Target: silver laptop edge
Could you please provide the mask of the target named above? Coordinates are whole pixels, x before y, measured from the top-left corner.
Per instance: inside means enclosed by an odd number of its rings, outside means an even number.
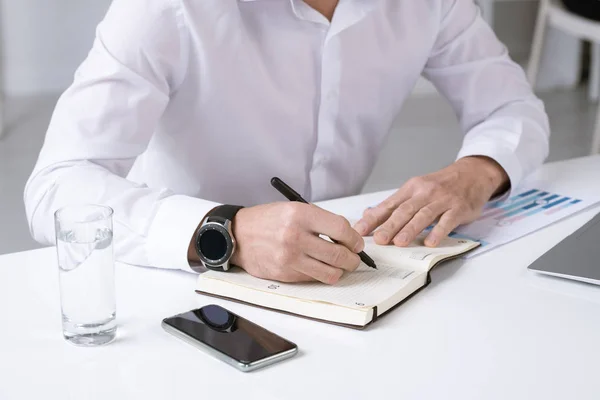
[[[528,269],[544,274],[593,284],[600,285],[600,213],[599,213],[587,223],[547,252],[534,262]]]

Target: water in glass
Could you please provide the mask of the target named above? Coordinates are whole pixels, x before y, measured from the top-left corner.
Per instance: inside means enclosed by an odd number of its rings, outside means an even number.
[[[113,248],[112,244],[113,238],[112,230],[106,227],[80,226],[75,225],[68,230],[57,230],[57,246],[59,265],[61,301],[64,337],[72,343],[85,346],[101,345],[111,342],[116,336],[116,315]]]

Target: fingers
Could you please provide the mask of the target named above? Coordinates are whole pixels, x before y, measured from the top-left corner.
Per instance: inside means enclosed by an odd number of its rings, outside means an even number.
[[[310,282],[314,282],[316,279],[297,270],[285,266],[283,267],[279,267],[279,269],[272,269],[264,273],[256,273],[252,271],[247,271],[255,276],[264,277],[267,279],[271,279],[280,282],[289,283]]]
[[[460,224],[459,213],[454,210],[449,210],[443,214],[438,222],[427,237],[425,241],[425,245],[430,247],[434,247],[438,246],[443,239],[444,239]]]
[[[356,254],[364,249],[364,242],[362,238],[350,225],[346,219],[312,205],[308,205],[300,203],[291,203],[286,205],[280,205],[279,216],[284,223],[277,231],[276,235],[265,247],[265,251],[272,253],[270,259],[264,263],[266,271],[252,271],[253,275],[283,282],[298,282],[314,280],[329,284],[334,284],[339,280],[345,271],[353,271],[360,265],[360,257]],[[339,242],[338,244],[322,239],[317,235],[325,235]]]
[[[426,228],[430,225],[443,213],[448,209],[448,205],[441,203],[431,203],[420,208],[417,212],[404,227],[402,227],[393,239],[393,243],[397,246],[401,246],[402,247],[407,246]]]
[[[259,278],[273,280],[280,282],[290,283],[297,282],[310,282],[315,281],[315,279],[290,267],[286,260],[283,264],[250,263],[240,267],[250,274]],[[281,262],[277,256],[277,262]],[[289,262],[294,262],[293,260]]]
[[[369,234],[387,220],[388,220],[398,206],[408,200],[410,197],[405,189],[403,188],[375,207],[365,210],[362,219],[357,222],[354,228],[361,236],[365,236]]]
[[[376,232],[374,236],[375,241],[377,244],[386,245],[390,244],[399,232],[406,226],[425,204],[425,200],[415,197],[401,204],[380,227]]]
[[[307,256],[302,258],[301,262],[295,266],[296,271],[328,285],[332,285],[338,282],[343,275],[344,270],[332,267],[316,259]]]
[[[361,235],[351,227],[350,223],[344,217],[334,214],[315,206],[310,206],[309,219],[309,224],[308,229],[313,233],[317,235],[325,235],[338,242],[354,253],[360,253],[364,248],[364,241]]]
[[[313,235],[308,235],[308,237],[303,241],[302,246],[308,256],[335,268],[351,272],[357,269],[361,261],[359,256],[344,246],[339,244],[335,244]]]

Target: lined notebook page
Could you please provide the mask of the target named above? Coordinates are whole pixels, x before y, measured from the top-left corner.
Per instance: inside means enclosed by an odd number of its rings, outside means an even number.
[[[417,278],[424,273],[418,271],[391,266],[388,264],[378,263],[378,270],[372,269],[363,264],[353,273],[344,275],[336,285],[331,286],[316,282],[310,283],[288,284],[257,279],[242,271],[237,269],[227,274],[210,271],[202,275],[201,279],[213,279],[222,280],[234,284],[278,295],[291,297],[311,301],[325,302],[352,308],[372,307],[381,303],[398,292],[412,280]]]
[[[425,247],[424,240],[427,234],[421,233],[408,247],[400,248],[392,245],[388,246],[381,246],[374,243],[373,237],[365,237],[365,251],[376,261],[394,265],[401,265],[406,268],[427,271],[431,266],[432,261],[437,257],[441,255],[449,257],[463,253],[476,245],[475,242],[463,239],[446,237],[436,248]]]
[[[199,279],[214,279],[277,295],[317,302],[324,302],[356,309],[379,305],[399,292],[414,279],[420,279],[424,281],[423,277],[427,272],[436,258],[441,255],[448,256],[459,254],[474,246],[474,242],[451,238],[444,239],[438,248],[428,248],[423,245],[424,234],[408,247],[402,249],[392,245],[388,246],[380,246],[375,244],[372,237],[365,237],[365,250],[376,262],[378,269],[372,269],[363,264],[354,273],[346,273],[336,285],[330,286],[318,282],[308,283],[288,284],[258,279],[253,277],[241,270],[236,269],[226,274],[212,271],[202,274]]]

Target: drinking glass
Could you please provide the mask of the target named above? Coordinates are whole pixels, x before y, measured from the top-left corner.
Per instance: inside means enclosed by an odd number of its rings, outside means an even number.
[[[117,333],[112,220],[113,210],[109,207],[98,205],[79,205],[63,207],[55,213],[56,240],[58,260],[63,333],[66,340],[76,345],[85,346],[95,346],[109,343],[115,339]]]

